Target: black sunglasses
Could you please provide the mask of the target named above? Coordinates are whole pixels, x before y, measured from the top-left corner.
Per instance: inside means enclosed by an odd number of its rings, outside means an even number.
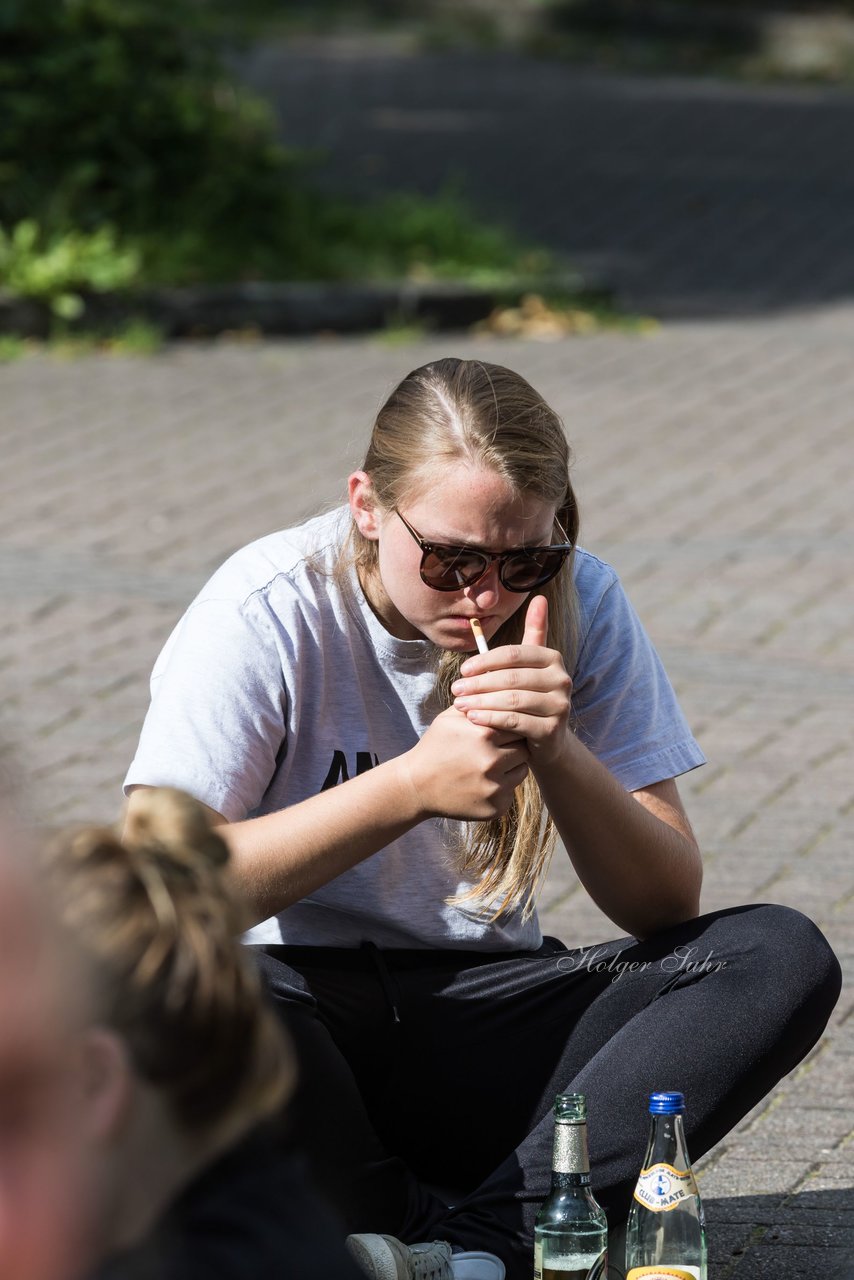
[[[477,550],[469,547],[430,542],[424,539],[406,520],[396,508],[397,515],[420,547],[422,554],[420,575],[425,584],[437,591],[456,591],[475,584],[485,575],[492,564],[497,562],[499,581],[508,590],[519,593],[529,592],[544,585],[557,575],[573,548],[572,543],[517,548],[495,553]]]

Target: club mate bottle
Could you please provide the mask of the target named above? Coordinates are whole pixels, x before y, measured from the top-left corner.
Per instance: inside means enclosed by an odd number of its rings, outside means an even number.
[[[707,1280],[706,1243],[703,1209],[686,1147],[683,1124],[685,1101],[680,1092],[657,1092],[650,1095],[649,1108],[651,1119],[648,1146],[637,1182],[626,1228],[626,1262],[627,1280]]]
[[[605,1214],[591,1194],[585,1096],[566,1092],[557,1096],[554,1107],[554,1152],[551,1192],[537,1213],[534,1236],[534,1280],[605,1280],[607,1273],[607,1224]]]

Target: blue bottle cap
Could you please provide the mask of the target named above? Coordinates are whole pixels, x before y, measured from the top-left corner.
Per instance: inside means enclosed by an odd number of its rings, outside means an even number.
[[[649,1113],[654,1114],[681,1114],[685,1112],[685,1103],[684,1096],[681,1092],[669,1091],[651,1093],[649,1101]]]

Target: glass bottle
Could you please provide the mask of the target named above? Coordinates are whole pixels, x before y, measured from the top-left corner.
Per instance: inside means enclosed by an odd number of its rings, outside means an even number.
[[[651,1119],[648,1145],[636,1186],[626,1229],[626,1260],[627,1280],[706,1280],[707,1272],[705,1225],[702,1205],[686,1147],[683,1127],[684,1097],[680,1092],[657,1092],[650,1095],[649,1108]]]
[[[586,1098],[581,1094],[566,1093],[557,1095],[554,1107],[554,1153],[551,1191],[539,1210],[535,1221],[534,1242],[534,1280],[605,1280],[607,1272],[607,1220],[591,1191],[588,1150]]]

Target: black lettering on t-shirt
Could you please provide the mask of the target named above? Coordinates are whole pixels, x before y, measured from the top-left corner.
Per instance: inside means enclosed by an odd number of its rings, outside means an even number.
[[[346,755],[343,750],[335,749],[329,769],[321,787],[321,791],[327,790],[341,782],[347,782],[350,778]],[[356,776],[379,764],[378,754],[367,751],[357,751],[356,755],[355,772]]]
[[[379,763],[378,756],[367,751],[359,751],[356,755],[356,775],[362,774]]]

